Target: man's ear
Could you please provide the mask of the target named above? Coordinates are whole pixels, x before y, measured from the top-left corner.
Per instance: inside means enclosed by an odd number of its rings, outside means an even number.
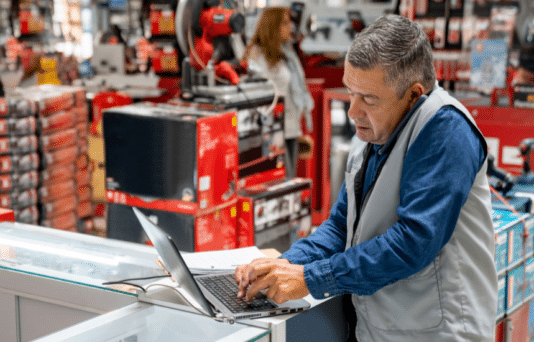
[[[424,87],[421,83],[417,82],[410,86],[410,88],[408,90],[408,94],[410,94],[410,99],[413,105],[423,94],[427,93],[426,92]]]

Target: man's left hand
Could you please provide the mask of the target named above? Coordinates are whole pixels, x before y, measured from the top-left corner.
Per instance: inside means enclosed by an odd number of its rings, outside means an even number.
[[[309,294],[304,278],[303,265],[294,265],[283,259],[260,258],[253,261],[250,264],[241,266],[236,269],[236,281],[240,286],[240,292],[237,297],[245,297],[248,302],[261,290],[268,289],[266,294],[268,298],[273,299],[276,303],[280,304],[289,300],[299,299],[304,297]],[[250,284],[248,290],[245,288]]]

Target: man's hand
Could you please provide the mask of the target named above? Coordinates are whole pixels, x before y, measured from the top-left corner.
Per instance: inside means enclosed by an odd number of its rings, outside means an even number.
[[[239,285],[238,298],[244,298],[248,301],[252,300],[259,290],[268,289],[266,296],[279,304],[289,300],[299,299],[309,294],[304,278],[303,265],[294,265],[285,259],[260,258],[254,260],[249,264],[239,266],[236,270],[235,277],[236,281]]]

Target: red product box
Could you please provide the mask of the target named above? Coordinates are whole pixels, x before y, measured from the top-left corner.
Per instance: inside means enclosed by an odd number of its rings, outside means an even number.
[[[42,154],[42,161],[43,167],[47,168],[48,166],[61,164],[62,165],[77,163],[78,153],[78,146],[72,146],[70,147],[64,148],[48,152]]]
[[[150,7],[150,12],[149,17],[151,28],[151,33],[153,36],[164,35],[175,35],[175,13],[169,4],[152,4]]]
[[[43,152],[47,152],[76,145],[78,135],[76,129],[72,128],[73,129],[68,129],[59,131],[54,133],[46,134],[41,135],[40,140],[40,147]]]
[[[58,112],[46,117],[39,117],[39,125],[41,134],[48,134],[56,131],[63,130],[75,127],[76,122],[76,118],[75,114],[73,110],[68,110],[64,111]]]
[[[38,9],[31,10],[31,9],[19,10],[19,25],[21,34],[39,34],[44,32],[44,17],[40,14]]]
[[[90,186],[86,185],[84,186],[82,186],[78,187],[77,192],[78,201],[81,202],[91,200],[92,195],[91,188]]]
[[[73,211],[77,208],[77,199],[75,195],[71,195],[65,197],[46,202],[41,203],[41,219],[50,219],[61,215],[65,213]]]
[[[46,185],[62,181],[70,180],[74,179],[76,171],[75,164],[66,164],[64,165],[51,165],[44,170],[40,171],[41,177],[41,184]]]
[[[20,154],[32,152],[36,151],[38,147],[38,139],[36,135],[27,135],[18,137],[16,136],[4,137],[0,137],[0,154]]]
[[[292,179],[259,184],[239,190],[238,205],[237,243],[238,247],[257,246],[263,248],[278,246],[283,249],[288,248],[293,242],[310,234],[312,225],[311,216],[311,180],[304,178],[294,178]]]
[[[14,211],[9,209],[1,208],[0,209],[0,222],[6,222],[6,221],[10,222],[14,222],[15,220]]]
[[[83,201],[85,202],[80,202],[77,207],[77,212],[78,218],[85,218],[91,216],[93,212],[93,206],[91,201]]]
[[[117,191],[108,190],[105,195],[108,202],[108,236],[112,238],[123,238],[116,235],[125,222],[138,222],[130,206],[137,207],[154,221],[173,238],[179,249],[189,252],[228,249],[236,248],[236,231],[237,201],[233,200],[219,206],[205,210],[199,210],[195,203],[189,203],[173,200],[156,200],[148,202],[141,198]],[[137,227],[128,227],[141,233],[141,225]]]
[[[7,101],[6,98],[0,98],[0,117],[4,117],[8,115],[10,111],[9,110],[9,106]]]
[[[32,153],[20,155],[6,155],[0,156],[0,173],[21,172],[29,171],[38,169],[39,165],[39,157],[38,153]]]
[[[14,209],[15,221],[18,222],[29,224],[37,224],[37,223],[39,219],[39,211],[36,205],[24,208],[18,209]]]
[[[39,115],[44,116],[49,116],[55,113],[63,111],[71,111],[74,106],[74,97],[71,92],[66,92],[59,88],[48,85],[37,86],[37,93],[34,99],[37,99],[38,109]]]
[[[38,191],[41,202],[45,202],[50,201],[71,195],[76,193],[76,185],[74,180],[68,180],[41,186]]]
[[[156,106],[143,104],[111,108],[104,112],[104,134],[107,189],[119,191],[137,196],[147,196],[153,198],[195,203],[202,210],[218,206],[236,198],[238,166],[238,151],[237,120],[235,111],[206,111],[193,108],[172,105]],[[125,168],[136,172],[124,172]]]
[[[36,131],[36,119],[32,115],[28,117],[20,118],[8,118],[0,119],[0,135],[23,135],[34,134]]]
[[[75,211],[71,211],[55,217],[50,219],[41,220],[41,225],[47,227],[55,228],[63,230],[72,231],[76,232],[77,223],[77,219]]]
[[[37,191],[34,187],[33,189],[29,189],[24,191],[8,193],[4,194],[0,194],[0,206],[6,208],[15,208],[26,207],[36,205],[38,201],[38,196]]]
[[[172,44],[154,44],[151,54],[152,67],[156,73],[178,73],[180,69],[178,54],[177,48]]]

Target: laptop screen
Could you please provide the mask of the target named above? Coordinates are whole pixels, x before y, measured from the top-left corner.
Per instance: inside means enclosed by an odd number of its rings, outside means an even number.
[[[210,316],[214,317],[215,315],[209,303],[201,291],[173,241],[164,231],[153,223],[138,209],[134,207],[133,210],[140,222],[142,227],[146,233],[162,260],[165,266],[177,283],[191,296],[195,299],[198,303]]]

